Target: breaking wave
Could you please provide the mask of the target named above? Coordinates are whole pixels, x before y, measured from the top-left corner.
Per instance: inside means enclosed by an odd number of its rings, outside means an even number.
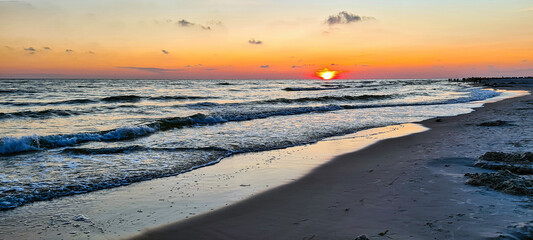
[[[144,99],[148,100],[159,101],[187,100],[210,99],[216,98],[217,97],[199,96],[154,96],[146,97],[134,95],[119,95],[115,96],[111,96],[98,99],[74,99],[61,101],[47,102],[0,102],[0,105],[21,106],[37,106],[60,105],[69,105],[92,104],[101,102],[114,103],[133,103],[138,102]],[[21,91],[19,90],[0,90],[1,91],[12,93],[16,93],[13,91]]]
[[[346,109],[369,108],[432,105],[460,103],[483,100],[492,97],[498,96],[499,93],[487,90],[474,90],[470,97],[465,97],[437,102],[402,103],[396,104],[343,105],[330,105],[311,107],[297,107],[246,113],[234,113],[207,115],[200,113],[185,117],[179,117],[163,118],[142,126],[126,127],[100,132],[42,136],[34,135],[17,138],[11,137],[4,137],[0,139],[0,155],[14,154],[18,153],[70,146],[93,141],[119,141],[132,139],[149,135],[156,132],[192,126],[201,126],[239,121],[247,121],[257,119],[261,119],[276,116],[281,116],[334,111]],[[379,98],[380,95],[364,95],[358,97],[367,98]],[[346,97],[322,97],[326,99],[346,99]],[[386,95],[382,97],[390,97]]]

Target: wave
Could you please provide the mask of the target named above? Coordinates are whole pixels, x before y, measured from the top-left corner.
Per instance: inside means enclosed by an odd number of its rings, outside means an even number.
[[[479,101],[485,100],[489,98],[495,97],[500,95],[501,93],[488,90],[475,89],[470,92],[472,96],[466,97],[462,97],[454,99],[439,101],[426,102],[404,103],[392,104],[388,104],[356,105],[339,105],[344,109],[356,109],[368,108],[391,107],[395,107],[416,106],[439,105],[453,104],[464,103]]]
[[[500,95],[499,93],[487,90],[474,89],[471,93],[471,96],[437,102],[406,103],[392,104],[347,105],[329,105],[310,107],[291,107],[279,109],[244,113],[230,113],[207,115],[200,113],[185,117],[174,117],[159,119],[153,122],[140,126],[126,127],[100,132],[42,136],[33,135],[18,138],[8,137],[4,137],[0,139],[0,155],[16,154],[28,151],[33,151],[72,146],[86,142],[97,141],[119,141],[133,139],[146,136],[159,131],[165,131],[187,127],[196,126],[203,126],[231,122],[246,121],[271,117],[335,111],[347,109],[412,106],[463,103],[482,100]],[[376,97],[376,95],[364,95],[358,97]],[[329,98],[340,98],[338,97],[326,97]]]
[[[302,114],[313,112],[321,112],[338,110],[343,109],[339,106],[333,105],[328,106],[288,108],[280,110],[275,110],[260,112],[255,112],[240,114],[232,114],[212,115],[196,114],[186,117],[179,117],[163,118],[142,126],[125,127],[101,132],[83,133],[56,135],[40,136],[36,135],[19,137],[20,138],[10,137],[4,137],[0,139],[0,155],[16,154],[31,151],[35,151],[77,145],[83,143],[97,141],[117,141],[128,140],[149,135],[156,132],[192,126],[201,126],[217,124],[233,121],[246,121],[256,119],[266,118],[274,116],[278,116]]]
[[[177,105],[177,107],[181,107],[184,106],[195,109],[198,108],[210,107],[221,106],[222,104],[220,104],[212,102],[200,102],[198,103],[182,105]],[[226,103],[228,104],[223,104],[225,105],[240,105],[237,103]]]
[[[222,82],[220,83],[215,84],[218,85],[225,86],[234,85],[238,85],[236,84],[226,82]]]
[[[58,135],[53,135],[41,136],[35,135],[19,137],[20,138],[12,137],[4,137],[0,138],[0,155],[4,155],[20,153],[31,151],[35,151],[54,148],[71,146],[86,142],[97,141],[116,141],[133,139],[156,132],[156,129],[145,126],[138,127],[127,127],[106,131],[91,133],[82,133]]]
[[[216,147],[209,147],[187,148],[161,148],[147,147],[139,145],[131,145],[131,146],[108,148],[66,148],[61,151],[62,153],[75,154],[89,155],[102,154],[108,154],[127,153],[143,151],[158,151],[162,152],[185,151],[213,151],[230,152],[230,150],[222,148]]]
[[[113,96],[101,98],[101,101],[108,102],[136,102],[140,101],[142,97],[135,95],[120,95],[118,96]]]
[[[73,99],[69,100],[51,102],[0,102],[1,105],[23,106],[38,106],[57,105],[67,105],[88,104],[95,103],[99,102],[97,100],[85,99]]]
[[[206,107],[225,106],[232,106],[236,107],[244,105],[267,104],[282,104],[305,103],[319,102],[338,101],[362,101],[383,100],[393,98],[400,95],[360,95],[358,96],[328,96],[316,97],[292,98],[281,98],[266,100],[262,100],[246,102],[234,103],[225,103],[221,104],[212,102],[202,102],[191,104],[179,105],[174,106],[176,107],[188,107],[194,109]]]
[[[297,103],[316,102],[339,101],[361,101],[380,100],[393,98],[399,96],[394,94],[392,95],[370,95],[348,96],[350,95],[342,96],[332,96],[312,97],[308,97],[292,99],[283,98],[268,100],[258,101],[255,103]]]
[[[12,89],[0,89],[0,94],[5,94],[22,93],[37,93],[34,91],[28,90]]]
[[[169,100],[188,100],[207,99],[212,99],[217,97],[203,96],[156,96],[154,97],[149,97],[146,99],[153,100],[164,100],[162,101]]]
[[[158,101],[186,100],[212,99],[217,97],[201,96],[159,96],[145,97],[134,95],[119,95],[115,96],[106,97],[98,99],[73,99],[60,101],[48,102],[0,102],[0,105],[23,106],[36,106],[59,105],[68,105],[91,104],[101,102],[113,103],[118,102],[118,103],[122,102],[131,103],[138,102],[144,99]],[[5,91],[4,89],[0,91]]]
[[[112,177],[106,176],[101,176],[84,181],[85,180],[76,181],[63,184],[46,184],[32,183],[20,186],[12,186],[0,187],[0,212],[18,207],[28,203],[52,199],[54,198],[90,192],[98,190],[111,188],[128,185],[132,183],[149,180],[157,178],[172,176],[188,172],[203,167],[215,164],[225,157],[231,155],[231,153],[222,152],[218,154],[214,154],[209,158],[187,163],[179,166],[180,168],[175,167],[158,169],[153,169],[146,172],[126,171],[121,175]],[[196,149],[188,149],[191,150],[198,150]]]
[[[320,87],[287,87],[281,90],[288,91],[313,91],[332,90],[337,90],[341,89],[350,88],[350,86],[342,85],[338,85],[324,84]]]
[[[0,113],[0,119],[15,118],[35,118],[40,119],[52,117],[57,116],[63,116],[61,117],[67,116],[78,115],[82,113],[80,112],[67,110],[47,109],[49,110],[35,111],[26,111],[7,113]]]
[[[145,97],[134,95],[120,95],[118,96],[114,96],[102,98],[101,101],[108,102],[137,102],[143,99],[154,100],[162,101],[181,100],[188,100],[205,99],[209,99],[214,98],[216,97],[200,96],[157,96]]]
[[[85,104],[96,103],[99,101],[88,99],[71,99],[73,100],[69,100],[54,102],[49,103],[47,104],[54,105],[71,104],[73,105],[78,104]]]

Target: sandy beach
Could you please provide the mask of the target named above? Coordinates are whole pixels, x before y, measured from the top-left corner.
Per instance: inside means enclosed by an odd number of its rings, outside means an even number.
[[[501,193],[487,188],[466,185],[467,178],[463,174],[489,171],[472,166],[478,157],[489,151],[514,152],[531,151],[533,144],[533,125],[531,118],[533,99],[532,94],[493,103],[489,103],[471,113],[457,116],[426,120],[420,123],[431,130],[403,137],[384,140],[358,151],[339,156],[295,181],[218,210],[157,228],[146,230],[131,239],[353,239],[363,234],[372,239],[528,239],[531,235],[531,220],[533,216],[528,197]],[[512,124],[497,126],[480,126],[480,124],[498,120],[505,121]],[[518,84],[507,88],[517,90],[531,90],[531,84]]]
[[[532,150],[530,114],[532,100],[530,95],[498,101],[513,96],[526,95],[530,86],[522,84],[510,84],[490,83],[498,89],[508,89],[498,97],[478,102],[468,103],[453,111],[446,111],[446,107],[437,108],[443,110],[439,118],[420,122],[397,124],[365,129],[349,134],[326,138],[314,143],[266,151],[251,152],[232,155],[215,164],[172,176],[144,181],[124,186],[36,202],[0,213],[0,239],[188,239],[352,239],[363,234],[372,239],[479,239],[506,236],[511,239],[526,239],[530,234],[531,214],[528,197],[506,194],[483,187],[466,185],[465,173],[491,172],[472,165],[487,151],[524,152]],[[464,114],[456,117],[441,117],[451,112]],[[419,119],[429,119],[422,114]]]

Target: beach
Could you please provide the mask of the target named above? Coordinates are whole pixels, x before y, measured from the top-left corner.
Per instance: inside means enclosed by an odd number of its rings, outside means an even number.
[[[92,111],[97,104],[110,109],[123,108],[145,110],[147,118],[137,127],[121,127],[111,131],[119,138],[67,142],[68,146],[47,145],[47,149],[3,155],[4,175],[0,175],[6,196],[3,207],[16,202],[23,205],[0,212],[0,239],[166,239],[250,239],[292,239],[296,238],[351,239],[363,234],[372,239],[405,238],[420,239],[479,238],[526,232],[530,215],[526,207],[528,198],[467,185],[464,173],[486,172],[472,164],[487,151],[522,152],[531,150],[529,122],[531,99],[526,90],[532,89],[526,84],[495,84],[495,89],[437,80],[378,80],[373,81],[341,81],[333,83],[297,81],[289,82],[270,81],[261,83],[263,90],[249,90],[256,94],[277,91],[277,95],[243,101],[239,95],[227,100],[213,99],[209,104],[195,100],[206,87],[189,92],[187,97],[171,95],[149,95],[141,91],[131,95],[104,97],[108,92],[83,99],[42,100],[21,106],[36,110],[53,108],[59,111],[79,111],[82,107]],[[215,123],[201,122],[208,117],[188,118],[198,122],[185,127],[160,125],[173,121],[183,125],[183,118],[172,117],[192,113],[206,113]],[[74,122],[93,117],[89,114],[43,118],[51,124]],[[88,136],[81,126],[73,127],[67,135],[39,135],[38,140]],[[37,199],[33,202],[18,202],[10,196],[40,196],[42,185],[48,193],[58,195],[51,199]],[[217,82],[207,87],[218,86],[244,89],[259,83],[252,81],[236,81],[221,85]],[[155,82],[163,86],[176,85],[177,90],[203,82]],[[209,160],[222,155],[214,162],[195,161],[192,169],[180,168],[185,161],[199,159]],[[366,94],[375,90],[377,82],[392,98]],[[251,107],[246,119],[239,115],[230,115],[234,108]],[[107,82],[67,82],[80,89]],[[95,170],[107,172],[108,181],[94,181]],[[142,174],[143,178],[119,178],[123,173]],[[164,118],[153,118],[151,110],[157,108]],[[423,91],[436,88],[429,99]],[[109,136],[109,129],[92,134]],[[48,177],[62,176],[51,185]],[[168,177],[170,163],[178,163]],[[119,116],[113,110],[101,116]],[[155,127],[159,124],[156,132],[139,131]],[[285,85],[302,84],[287,91]],[[148,86],[154,82],[146,81],[135,84]],[[121,126],[117,121],[107,121],[103,123]],[[415,92],[415,96],[393,92]],[[12,142],[25,144],[23,137]],[[215,95],[223,95],[229,90],[223,89]],[[477,126],[488,122],[497,126]],[[33,178],[44,185],[28,182]],[[9,102],[16,108],[23,103]],[[25,150],[16,147],[3,150]],[[5,122],[26,118],[22,116]],[[179,146],[190,143],[187,149]],[[90,193],[82,190],[93,187]]]
[[[171,1],[117,0],[95,1],[0,0],[0,211],[0,240],[219,239],[223,240],[410,239],[533,239],[533,1],[322,1],[285,0],[281,1],[229,0],[221,1]]]
[[[464,174],[486,171],[473,166],[478,157],[489,151],[514,152],[532,151],[533,127],[531,120],[533,96],[527,95],[487,104],[471,113],[422,121],[421,124],[431,130],[398,138],[384,140],[358,151],[339,156],[319,167],[298,180],[252,197],[227,207],[188,219],[160,227],[147,230],[131,239],[353,239],[363,234],[372,239],[484,239],[491,238],[526,239],[530,237],[532,214],[529,197],[505,194],[487,188],[467,185]],[[479,124],[498,120],[512,122],[507,126],[479,126]],[[506,88],[531,91],[531,84],[519,84]]]

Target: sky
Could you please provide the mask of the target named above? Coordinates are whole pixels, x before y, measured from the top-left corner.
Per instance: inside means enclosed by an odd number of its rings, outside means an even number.
[[[187,0],[50,0],[10,1],[0,0],[0,78],[126,78],[167,79],[313,79],[317,70],[325,68],[342,72],[339,77],[343,79],[424,78],[449,78],[479,76],[533,76],[533,2],[529,0],[333,0],[326,1],[306,0]]]

